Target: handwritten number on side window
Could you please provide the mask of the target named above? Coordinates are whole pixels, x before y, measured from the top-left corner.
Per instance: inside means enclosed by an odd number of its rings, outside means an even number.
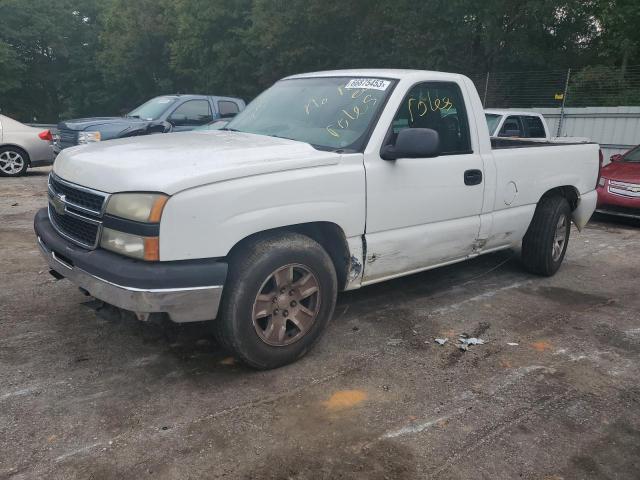
[[[449,112],[454,105],[449,97],[436,98],[432,100],[428,92],[426,99],[420,98],[410,97],[408,101],[408,107],[410,118],[410,122],[413,123],[414,119],[414,113],[420,117],[424,117],[430,111],[435,112],[440,111]]]

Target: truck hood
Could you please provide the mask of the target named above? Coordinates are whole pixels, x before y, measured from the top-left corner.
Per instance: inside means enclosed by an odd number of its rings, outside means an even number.
[[[602,168],[601,175],[606,178],[623,182],[640,184],[640,162],[635,162],[615,161]]]
[[[58,176],[70,182],[109,193],[128,191],[148,191],[163,192],[170,195],[186,189],[237,178],[289,170],[337,164],[340,158],[340,154],[318,150],[303,142],[260,135],[228,131],[193,131],[120,139],[69,148],[62,151],[56,159],[53,169]]]
[[[83,131],[92,127],[94,129],[105,126],[119,126],[123,129],[132,126],[139,126],[150,122],[136,118],[122,117],[96,117],[92,118],[87,118],[75,119],[63,121],[58,124],[58,129],[68,129],[76,131]]]

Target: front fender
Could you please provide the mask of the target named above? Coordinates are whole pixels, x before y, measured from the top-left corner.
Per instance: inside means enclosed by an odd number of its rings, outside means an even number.
[[[234,245],[250,235],[271,229],[311,222],[331,222],[341,227],[347,238],[364,234],[365,212],[365,177],[361,154],[343,155],[338,164],[251,176],[211,184],[186,190],[173,195],[165,206],[160,225],[160,260],[165,261],[226,256]]]

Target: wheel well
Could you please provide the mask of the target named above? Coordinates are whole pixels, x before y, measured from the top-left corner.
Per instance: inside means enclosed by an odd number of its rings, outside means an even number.
[[[350,254],[349,249],[344,232],[340,226],[330,222],[313,222],[311,223],[298,224],[271,229],[256,233],[246,237],[234,245],[227,256],[230,256],[240,249],[249,241],[256,240],[262,236],[276,232],[287,232],[296,233],[308,236],[320,244],[328,253],[336,270],[339,290],[343,290],[346,285],[349,271],[350,259]]]
[[[545,198],[551,196],[558,195],[568,200],[568,202],[572,211],[577,208],[579,196],[580,196],[578,191],[575,187],[566,185],[554,188],[546,192],[541,198]]]
[[[17,145],[11,144],[0,144],[0,149],[7,147],[9,147],[18,150],[22,153],[24,154],[27,163],[29,166],[31,162],[30,157],[27,151],[23,148]]]

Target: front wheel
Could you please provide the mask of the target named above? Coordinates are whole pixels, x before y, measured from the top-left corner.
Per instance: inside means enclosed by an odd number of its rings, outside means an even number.
[[[317,242],[306,236],[297,234],[274,234],[250,242],[231,256],[229,270],[219,318],[215,320],[216,335],[221,344],[249,366],[260,369],[271,369],[293,362],[304,355],[320,337],[333,313],[337,295],[337,282],[335,268],[328,254]]]
[[[566,199],[560,196],[550,196],[542,198],[537,207],[534,216],[522,242],[522,260],[526,269],[539,275],[550,276],[556,273],[564,259],[570,235],[571,217],[571,210]]]

